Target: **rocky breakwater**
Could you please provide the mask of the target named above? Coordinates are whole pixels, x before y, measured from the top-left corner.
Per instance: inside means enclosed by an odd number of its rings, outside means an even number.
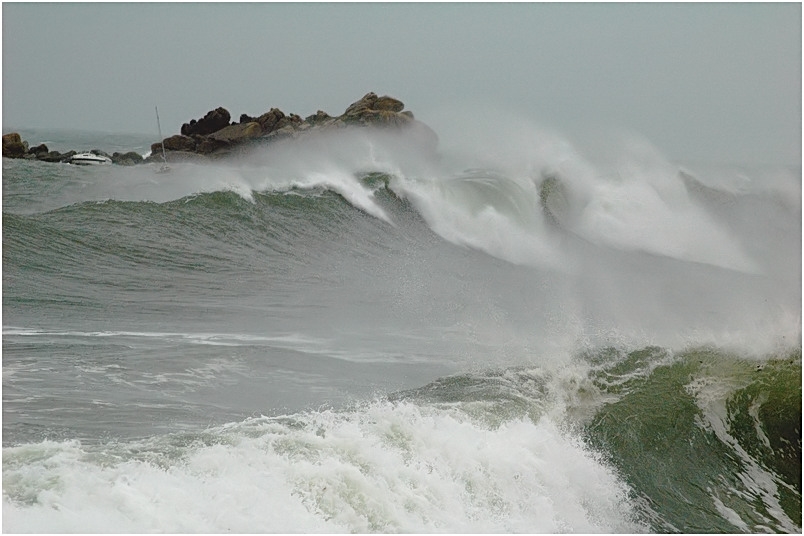
[[[253,149],[279,140],[296,139],[316,133],[330,132],[353,128],[367,128],[390,129],[412,133],[424,150],[435,151],[438,141],[437,136],[428,126],[414,118],[412,112],[405,110],[402,101],[389,96],[378,96],[372,92],[348,106],[342,115],[334,117],[320,110],[316,113],[305,118],[295,114],[286,114],[275,107],[256,118],[242,113],[238,121],[232,121],[229,111],[221,107],[212,110],[200,119],[183,124],[179,133],[152,144],[150,155],[146,158],[135,152],[108,154],[95,148],[90,152],[111,158],[113,164],[130,165],[150,162],[161,163],[163,159],[163,146],[167,162],[195,161],[199,162],[244,155]],[[20,158],[51,162],[70,162],[76,151],[62,153],[50,150],[43,144],[32,147],[16,133],[9,133],[2,136],[2,156],[10,158]]]
[[[49,150],[45,144],[41,144],[34,147],[29,147],[29,143],[21,139],[21,136],[15,132],[2,135],[2,156],[9,158],[27,159],[58,163],[58,162],[69,163],[72,157],[79,153],[73,150],[64,153]],[[93,148],[92,153],[110,158],[114,164],[123,165],[134,165],[144,162],[143,156],[135,152],[120,153],[116,152],[111,155]]]
[[[412,112],[404,110],[404,105],[400,100],[387,96],[378,96],[372,92],[353,103],[339,116],[334,117],[322,111],[304,118],[294,114],[286,114],[276,107],[256,118],[243,113],[237,121],[232,121],[230,113],[224,108],[220,107],[207,113],[204,117],[182,125],[180,134],[171,136],[151,145],[151,154],[145,161],[162,162],[162,145],[168,162],[185,161],[202,161],[242,155],[256,147],[279,140],[300,138],[311,134],[355,127],[367,127],[387,129],[411,129],[426,149],[435,150],[437,143],[437,136],[429,127],[414,118]]]

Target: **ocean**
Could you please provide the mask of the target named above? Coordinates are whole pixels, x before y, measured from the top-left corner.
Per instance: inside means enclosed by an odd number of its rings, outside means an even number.
[[[155,165],[87,167],[3,158],[3,414],[3,532],[235,532],[734,533],[801,533],[801,168],[673,162],[644,139],[627,137],[592,151],[529,125],[491,129],[443,137],[436,152],[401,132],[360,130],[274,143],[236,161],[172,164],[169,173],[156,173]],[[148,151],[154,136],[21,129],[23,139],[58,150]]]

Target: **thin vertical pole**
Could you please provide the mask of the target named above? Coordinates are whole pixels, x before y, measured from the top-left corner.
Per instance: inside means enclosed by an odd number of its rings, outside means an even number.
[[[163,160],[166,164],[166,155],[164,146],[164,142],[162,137],[161,128],[158,112],[158,108],[159,107],[155,106],[156,115],[159,135],[159,137],[161,145],[163,157]]]

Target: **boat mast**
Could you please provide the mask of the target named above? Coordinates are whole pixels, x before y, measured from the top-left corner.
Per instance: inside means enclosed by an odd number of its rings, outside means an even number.
[[[155,107],[156,115],[159,135],[164,163],[166,164],[166,155],[164,146],[164,142],[161,131],[161,127],[159,119],[158,111],[158,107],[156,105]]]

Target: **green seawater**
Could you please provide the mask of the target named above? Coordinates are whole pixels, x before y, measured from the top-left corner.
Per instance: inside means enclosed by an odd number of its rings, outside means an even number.
[[[758,363],[713,349],[692,350],[673,357],[657,347],[627,353],[622,360],[602,364],[594,382],[603,390],[616,395],[618,400],[602,407],[587,425],[585,433],[590,443],[603,452],[631,486],[654,530],[662,532],[732,532],[737,527],[747,532],[793,532],[801,523],[801,354],[799,350]]]

